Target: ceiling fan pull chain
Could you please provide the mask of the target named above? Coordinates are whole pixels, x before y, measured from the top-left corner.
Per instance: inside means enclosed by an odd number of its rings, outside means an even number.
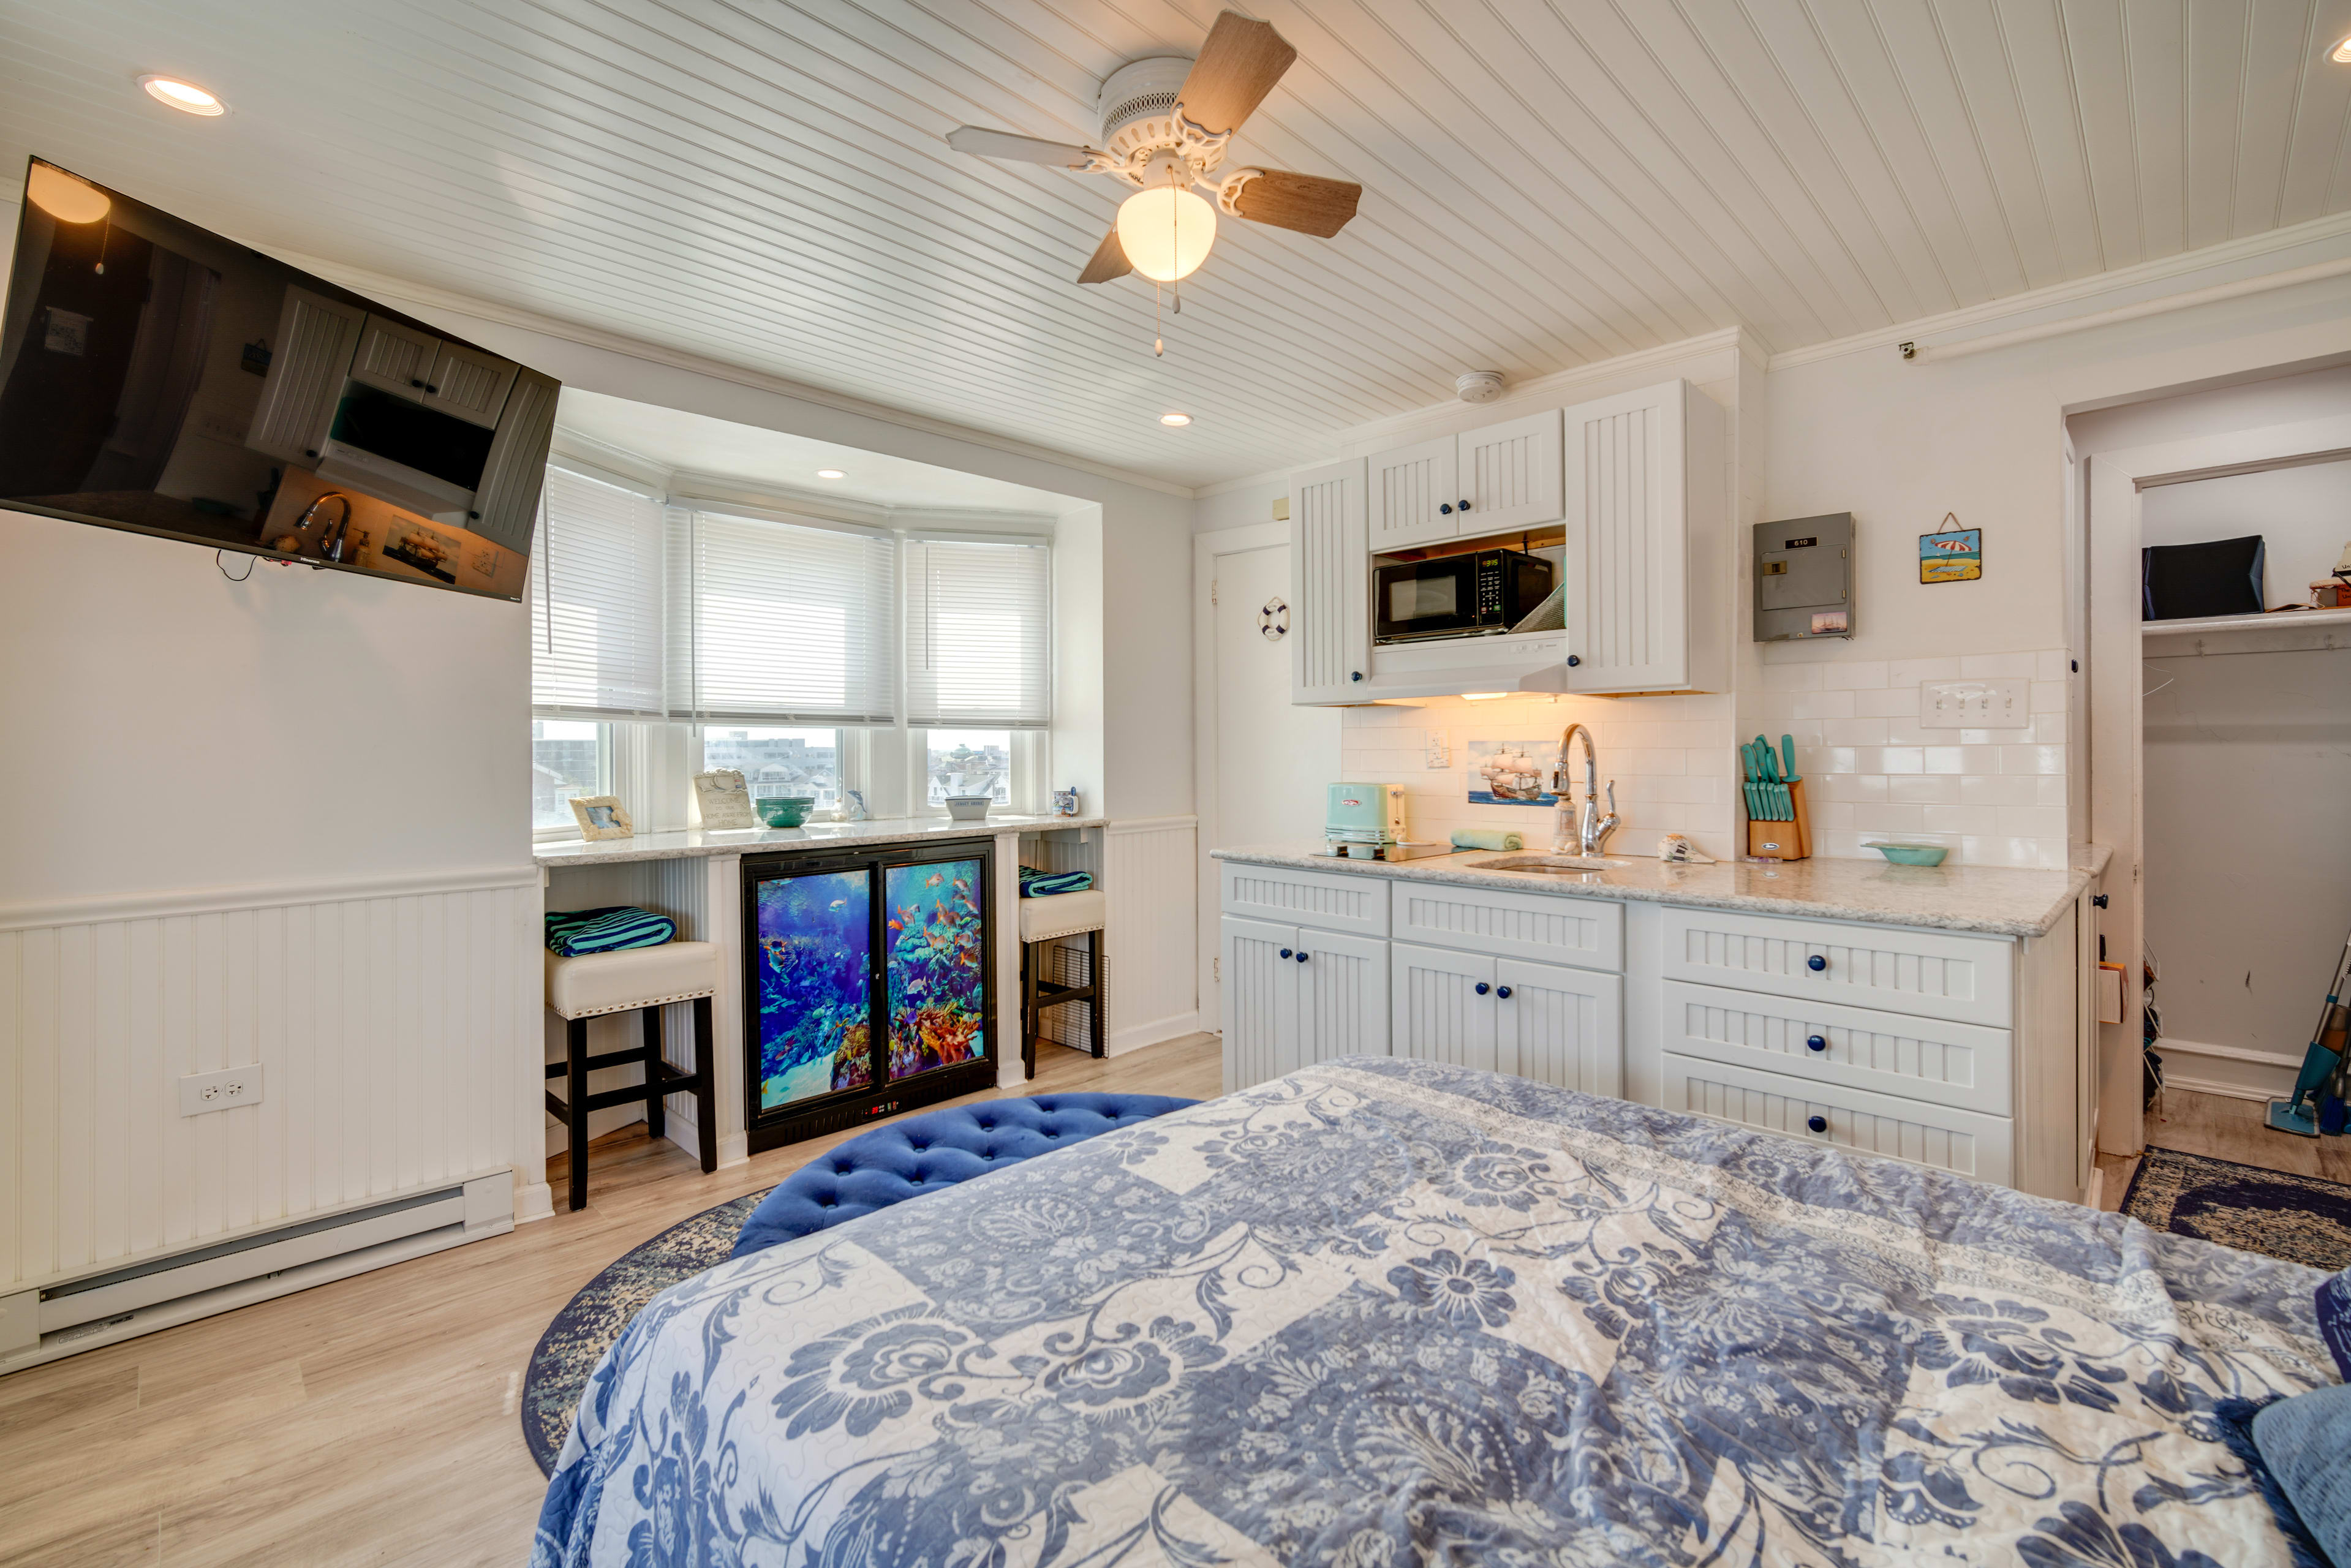
[[[1154,348],[1155,357],[1164,356],[1164,336],[1160,323],[1160,307],[1162,286],[1155,280],[1155,341]]]

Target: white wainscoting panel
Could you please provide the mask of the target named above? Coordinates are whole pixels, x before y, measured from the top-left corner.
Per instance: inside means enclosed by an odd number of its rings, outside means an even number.
[[[274,886],[264,903],[226,888],[212,902],[181,892],[52,915],[53,924],[0,918],[0,1287],[120,1264],[233,1233],[513,1166],[518,1218],[547,1212],[528,1042],[540,1000],[538,873],[522,866],[496,886],[479,873],[391,884]],[[267,1070],[260,1104],[193,1117],[179,1114],[179,1077],[251,1062]]]
[[[1197,989],[1197,822],[1193,816],[1110,822],[1104,831],[1102,884],[1108,896],[1104,971],[1110,1016],[1106,1050],[1110,1055],[1195,1032],[1201,1027]]]

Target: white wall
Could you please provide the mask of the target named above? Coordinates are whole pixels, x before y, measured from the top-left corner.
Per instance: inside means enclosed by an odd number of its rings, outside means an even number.
[[[2152,547],[2262,535],[2265,542],[2265,605],[2309,603],[2310,584],[2328,579],[2351,538],[2351,460],[2220,477],[2149,489],[2141,495],[2142,544]],[[2351,406],[2351,392],[2346,392],[2341,405]]]

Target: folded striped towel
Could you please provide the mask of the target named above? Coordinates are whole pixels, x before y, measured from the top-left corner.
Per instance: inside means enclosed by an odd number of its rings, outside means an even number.
[[[611,906],[593,909],[544,914],[546,947],[559,956],[568,957],[663,945],[675,936],[675,920],[635,906]]]
[[[1020,893],[1023,897],[1045,896],[1087,890],[1092,886],[1092,873],[1081,871],[1055,873],[1022,865],[1019,869]]]

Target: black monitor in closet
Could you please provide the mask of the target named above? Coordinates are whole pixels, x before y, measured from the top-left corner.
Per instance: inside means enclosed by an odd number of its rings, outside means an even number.
[[[2143,620],[2153,621],[2262,613],[2264,610],[2264,540],[2261,535],[2182,545],[2144,547],[2142,552]]]

